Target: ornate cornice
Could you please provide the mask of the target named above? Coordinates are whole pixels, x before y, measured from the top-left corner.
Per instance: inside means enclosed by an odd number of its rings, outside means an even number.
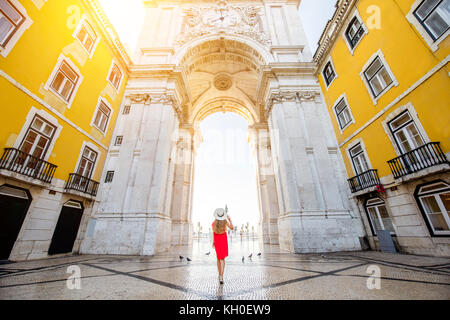
[[[126,98],[129,98],[131,103],[142,103],[146,105],[157,104],[169,105],[173,107],[175,112],[179,115],[181,115],[181,106],[179,102],[174,93],[166,91],[168,92],[156,93],[133,93],[127,94]]]
[[[118,59],[128,71],[132,63],[131,59],[128,53],[122,43],[115,29],[109,20],[98,0],[82,0],[97,21],[107,41],[107,42],[115,53]]]
[[[319,45],[314,56],[312,60],[320,66],[329,51],[333,45],[342,28],[347,17],[357,0],[338,0],[336,4],[336,10],[332,18],[328,22],[319,40],[318,45]]]
[[[126,97],[130,99],[131,103],[140,103],[149,104],[150,98],[149,94],[130,94],[126,96]]]
[[[303,91],[297,92],[297,96],[299,100],[299,102],[302,102],[314,100],[318,97],[320,97],[321,93],[320,91],[316,91],[312,90],[310,91]]]
[[[270,114],[274,104],[278,104],[293,101],[298,102],[302,102],[311,101],[316,99],[316,97],[320,96],[320,91],[312,90],[282,90],[276,91],[271,93],[268,99],[265,107],[266,115]]]

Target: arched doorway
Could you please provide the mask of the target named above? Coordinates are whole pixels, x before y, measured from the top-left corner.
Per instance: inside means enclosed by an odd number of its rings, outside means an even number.
[[[0,188],[0,208],[2,208],[0,215],[0,260],[4,260],[8,259],[10,255],[23,224],[29,207],[31,203],[32,199],[29,191],[24,189],[8,185],[2,185]]]
[[[69,200],[63,205],[55,228],[49,249],[48,254],[51,255],[67,253],[71,253],[78,233],[80,224],[84,209],[83,205],[80,201]]]
[[[193,206],[192,219],[194,226],[195,238],[200,242],[210,234],[211,224],[213,220],[212,213],[217,207],[227,206],[229,214],[235,226],[236,232],[232,234],[239,235],[243,229],[245,239],[257,239],[261,218],[257,190],[255,154],[249,143],[248,122],[241,116],[233,112],[216,112],[203,119],[200,124],[202,142],[196,150],[193,196]]]
[[[201,135],[198,124],[207,117],[218,112],[231,112],[239,115],[247,121],[249,142],[253,149],[256,164],[259,216],[258,232],[266,243],[278,244],[278,228],[277,224],[278,210],[278,199],[273,168],[271,158],[269,133],[264,104],[258,103],[261,99],[259,88],[259,74],[266,61],[267,54],[259,48],[255,48],[243,41],[239,41],[234,37],[222,37],[214,38],[206,37],[202,39],[196,39],[178,50],[184,55],[177,55],[179,66],[185,70],[185,86],[190,89],[187,93],[190,103],[184,104],[181,108],[180,124],[178,132],[174,184],[171,208],[172,230],[171,245],[178,245],[185,244],[191,241],[194,226],[192,224],[192,199],[195,175],[194,171],[196,155],[196,150],[201,140]]]

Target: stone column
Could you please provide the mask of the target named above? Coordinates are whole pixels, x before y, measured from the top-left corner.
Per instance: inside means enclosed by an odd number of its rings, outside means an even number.
[[[256,157],[257,163],[257,177],[258,195],[260,210],[260,220],[259,231],[264,243],[269,244],[279,244],[278,225],[278,221],[279,209],[275,178],[272,161],[269,130],[267,124],[256,124],[249,128],[251,140],[251,145]]]
[[[120,147],[111,146],[106,159],[104,171],[115,171],[113,181],[109,183],[102,181],[99,207],[93,218],[95,223],[91,236],[86,238],[82,253],[151,255],[168,249],[170,245],[171,220],[170,215],[170,203],[167,199],[171,193],[171,184],[167,181],[172,181],[173,173],[173,134],[178,127],[177,108],[176,100],[171,94],[163,93],[156,93],[140,94],[129,93],[124,100],[131,105],[130,113],[126,115],[120,114],[113,135],[123,135],[123,141]]]
[[[167,250],[170,246],[170,233],[171,229],[170,206],[170,202],[165,201],[172,192],[170,182],[173,178],[173,165],[171,159],[173,155],[174,133],[178,125],[178,120],[175,112],[176,106],[176,102],[173,96],[166,94],[157,94],[150,97],[150,106],[149,110],[153,110],[152,114],[161,109],[161,114],[158,123],[152,123],[158,127],[158,133],[156,136],[144,135],[141,147],[142,151],[145,155],[139,165],[146,170],[151,170],[151,180],[149,175],[136,175],[136,181],[142,190],[139,192],[149,191],[148,193],[142,194],[147,201],[146,205],[147,219],[143,245],[141,255],[152,255],[158,252]],[[147,148],[147,144],[150,144],[156,142],[155,148]],[[148,125],[152,125],[150,120]]]
[[[172,229],[171,245],[179,245],[190,244],[192,240],[193,228],[191,216],[193,185],[194,159],[194,146],[193,139],[194,131],[192,127],[187,126],[183,126],[178,129],[176,145],[175,170],[173,184],[171,209]]]
[[[342,169],[342,159],[336,156],[337,150],[337,143],[332,134],[330,121],[325,115],[326,110],[318,91],[304,91],[300,89],[295,91],[283,91],[273,92],[268,105],[269,123],[276,181],[279,198],[279,236],[281,248],[296,253],[337,251],[346,250],[360,250],[359,235],[364,232],[359,228],[360,224],[353,218],[352,211],[345,185],[348,182],[341,179],[341,175],[336,173]]]

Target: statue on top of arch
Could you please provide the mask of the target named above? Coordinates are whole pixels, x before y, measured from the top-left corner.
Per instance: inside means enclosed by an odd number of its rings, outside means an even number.
[[[264,32],[261,17],[261,7],[251,5],[233,6],[229,4],[227,0],[218,0],[215,6],[211,7],[197,7],[193,6],[184,8],[185,20],[184,18],[182,33],[180,33],[175,41],[175,46],[180,46],[191,40],[204,35],[224,34],[243,35],[251,38],[264,45],[270,45],[271,41],[268,35]]]

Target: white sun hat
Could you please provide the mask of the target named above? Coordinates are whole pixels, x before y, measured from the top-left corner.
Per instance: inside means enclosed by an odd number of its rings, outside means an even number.
[[[222,208],[217,208],[214,212],[214,216],[216,220],[226,220],[227,216],[227,215],[224,209]]]

